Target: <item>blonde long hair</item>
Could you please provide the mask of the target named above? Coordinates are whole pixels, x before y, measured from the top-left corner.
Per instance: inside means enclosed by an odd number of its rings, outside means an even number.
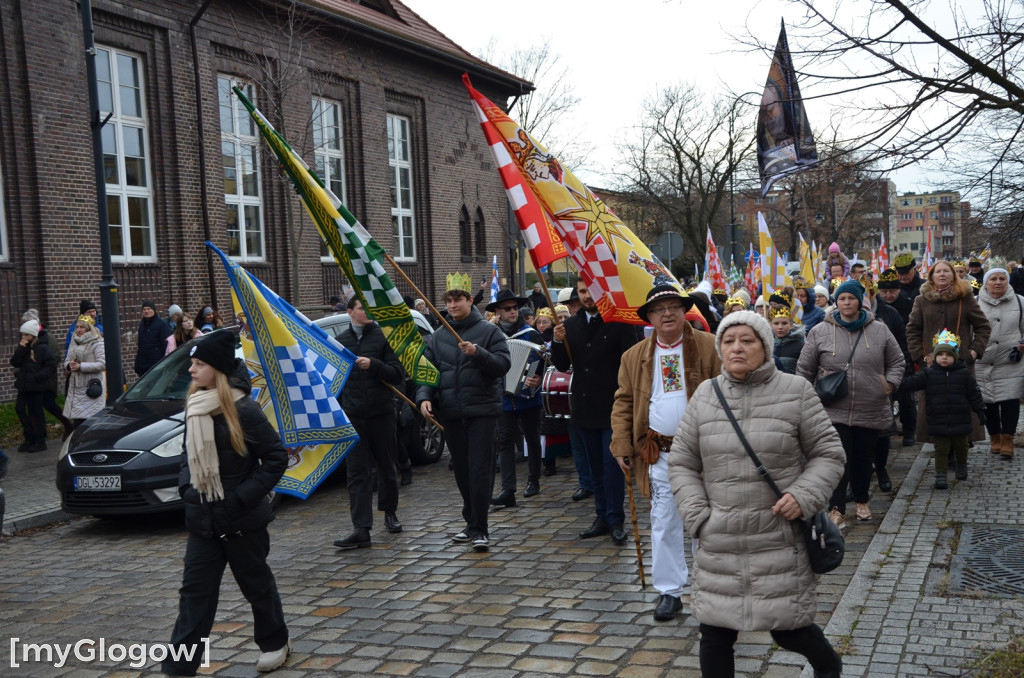
[[[241,456],[247,456],[247,449],[244,434],[240,424],[233,394],[226,374],[215,369],[215,388],[220,405],[219,410],[224,417],[229,429],[232,448]],[[190,385],[188,392],[190,396],[201,388],[193,381]]]

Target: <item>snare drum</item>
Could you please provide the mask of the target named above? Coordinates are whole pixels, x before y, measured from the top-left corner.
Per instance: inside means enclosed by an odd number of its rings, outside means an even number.
[[[572,390],[572,372],[557,372],[554,366],[550,366],[545,373],[542,385],[542,397],[545,414],[551,417],[564,418],[569,418],[571,413],[570,401]]]

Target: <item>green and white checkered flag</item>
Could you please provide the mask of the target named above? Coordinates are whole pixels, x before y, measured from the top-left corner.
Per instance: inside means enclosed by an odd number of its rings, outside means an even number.
[[[439,371],[423,355],[425,346],[406,304],[383,267],[384,250],[297,154],[246,96],[236,87],[234,91],[251,115],[302,199],[305,207],[336,261],[354,288],[368,316],[380,326],[389,344],[412,379],[418,384],[436,386],[440,383]]]

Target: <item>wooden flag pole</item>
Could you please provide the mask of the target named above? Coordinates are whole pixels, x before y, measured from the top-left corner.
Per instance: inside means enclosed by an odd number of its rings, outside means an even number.
[[[631,476],[631,469],[627,466],[625,472],[626,488],[627,486],[636,550],[640,577],[642,585],[642,590],[646,588],[644,568],[642,557],[642,551],[640,542],[632,481]]]
[[[416,406],[416,404],[403,393],[393,385],[382,380],[380,381],[412,407],[415,412],[419,412],[419,410]],[[443,432],[445,430],[443,426],[441,426],[437,420],[430,416],[425,417],[435,426]]]
[[[418,287],[404,272],[394,260],[390,256],[387,252],[383,252],[383,255],[391,265],[413,289],[419,298],[423,299],[425,303],[431,310],[435,316],[455,337],[458,343],[463,343],[463,339],[459,335],[446,320],[444,316],[440,314],[430,301],[428,295],[424,294]]]
[[[546,282],[544,274],[538,268],[537,270],[538,280],[541,284],[544,295],[555,317],[555,322],[556,326],[562,324],[557,315],[558,314],[554,314],[555,304],[552,299],[548,288]],[[572,363],[573,359],[570,347],[566,336],[566,340],[562,343],[570,360]]]

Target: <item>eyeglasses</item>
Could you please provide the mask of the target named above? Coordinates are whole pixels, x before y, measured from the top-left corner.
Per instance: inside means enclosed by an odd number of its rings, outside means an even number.
[[[508,305],[510,306],[498,307],[497,306],[497,310],[501,311],[505,311],[518,310],[518,306],[512,305]]]
[[[671,305],[665,306],[653,307],[648,310],[648,315],[662,315],[673,314],[683,310],[684,306],[682,305]]]

